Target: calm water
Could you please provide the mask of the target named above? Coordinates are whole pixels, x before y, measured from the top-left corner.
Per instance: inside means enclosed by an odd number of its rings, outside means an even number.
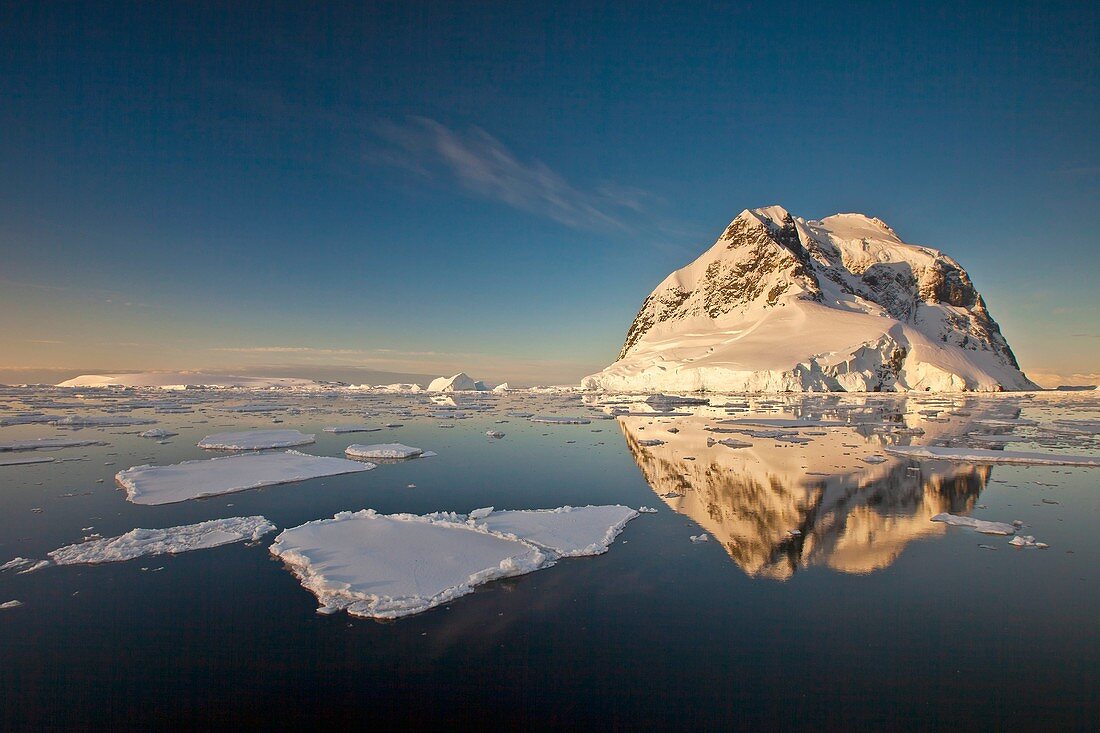
[[[965,464],[892,458],[872,464],[887,443],[967,445],[1048,452],[1099,453],[1095,434],[1063,430],[1055,420],[1100,420],[1100,400],[1088,394],[979,398],[729,397],[670,418],[641,403],[584,404],[580,395],[543,395],[461,400],[466,419],[437,418],[428,397],[149,392],[109,395],[8,389],[0,394],[0,419],[17,411],[144,417],[179,433],[165,445],[136,435],[152,425],[66,430],[43,424],[0,427],[0,442],[59,434],[99,439],[107,444],[49,452],[75,461],[0,467],[0,562],[18,556],[39,558],[94,531],[110,537],[137,527],[164,527],[229,516],[263,514],[281,529],[346,510],[372,508],[385,513],[619,503],[660,509],[632,521],[608,553],[488,585],[446,606],[394,622],[315,614],[316,600],[265,550],[272,540],[94,566],[51,567],[31,574],[0,573],[0,602],[17,599],[25,605],[0,612],[0,728],[7,730],[192,728],[394,723],[669,729],[1085,730],[1100,717],[1099,469]],[[338,457],[349,443],[399,441],[440,455],[353,474],[162,506],[132,506],[112,482],[118,469],[221,455],[194,447],[207,433],[249,428],[296,428],[318,437],[304,452]],[[1013,550],[1006,539],[928,521],[939,511],[1023,524],[1051,549]],[[857,426],[780,429],[720,422],[749,417],[843,421]],[[507,415],[512,411],[592,417],[588,425],[546,425]],[[404,424],[381,432],[333,435],[322,427],[356,422]],[[225,407],[267,400],[290,408],[267,413],[234,413]],[[157,413],[149,399],[183,404],[191,413]],[[731,448],[714,440],[748,441],[752,448]],[[507,433],[500,441],[484,436],[489,428]],[[704,531],[709,543],[688,541]]]

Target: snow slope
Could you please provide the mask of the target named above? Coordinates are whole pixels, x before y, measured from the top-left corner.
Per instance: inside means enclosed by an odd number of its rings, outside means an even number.
[[[618,391],[877,391],[881,390],[984,391],[1036,389],[1021,371],[1013,354],[966,272],[956,261],[934,249],[904,243],[884,222],[858,214],[839,214],[820,221],[805,221],[775,206],[741,212],[709,250],[685,267],[670,274],[644,301],[615,363],[581,381],[584,388]]]

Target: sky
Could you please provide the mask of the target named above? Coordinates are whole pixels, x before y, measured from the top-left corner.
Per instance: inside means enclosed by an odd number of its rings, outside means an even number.
[[[434,375],[464,371],[490,382],[571,383],[613,361],[639,304],[659,281],[703,252],[742,209],[777,204],[809,220],[852,210],[880,217],[908,241],[942,249],[965,266],[1027,373],[1043,385],[1100,381],[1100,145],[1100,5],[1085,3],[491,3],[26,3],[0,2],[0,375],[167,369],[354,375],[367,370]]]

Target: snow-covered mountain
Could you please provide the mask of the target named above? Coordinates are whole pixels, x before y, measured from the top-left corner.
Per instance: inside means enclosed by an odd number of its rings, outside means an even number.
[[[585,388],[627,391],[877,391],[881,390],[984,391],[1037,389],[1020,370],[1016,359],[965,270],[956,261],[934,249],[904,243],[885,222],[859,214],[838,214],[819,221],[805,221],[776,206],[744,211],[732,221],[714,245],[691,264],[670,274],[644,301],[615,363],[581,381]]]

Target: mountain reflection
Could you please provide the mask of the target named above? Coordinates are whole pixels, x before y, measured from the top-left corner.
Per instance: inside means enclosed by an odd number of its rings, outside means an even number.
[[[801,567],[822,564],[845,573],[867,573],[889,566],[913,539],[945,533],[946,526],[929,520],[939,512],[969,513],[990,476],[990,467],[965,464],[919,464],[895,458],[872,464],[864,459],[881,454],[882,443],[906,439],[850,427],[804,428],[775,437],[743,434],[712,416],[664,418],[656,414],[618,416],[628,447],[648,483],[669,507],[695,520],[748,575],[785,580]],[[730,438],[752,446],[731,447],[715,441]],[[938,424],[934,427],[940,435],[963,427]],[[645,445],[656,438],[664,444]]]

